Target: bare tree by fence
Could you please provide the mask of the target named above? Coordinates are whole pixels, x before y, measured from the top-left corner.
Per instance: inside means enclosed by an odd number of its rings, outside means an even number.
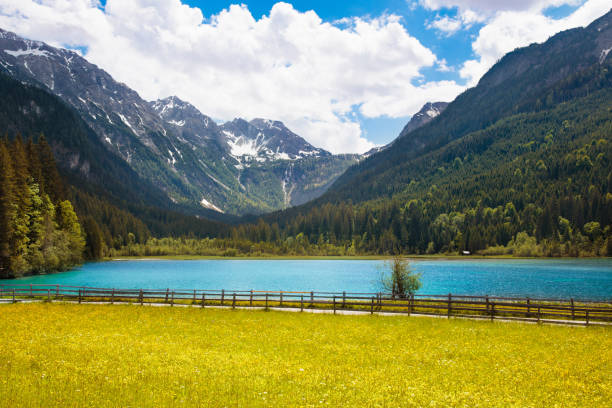
[[[414,273],[411,269],[408,260],[399,256],[394,256],[391,260],[384,262],[385,268],[381,271],[379,284],[384,292],[391,294],[392,298],[399,298],[404,299],[416,293],[422,286],[421,279],[421,274]]]

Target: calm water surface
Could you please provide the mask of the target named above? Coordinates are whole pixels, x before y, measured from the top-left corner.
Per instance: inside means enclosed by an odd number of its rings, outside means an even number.
[[[58,284],[95,287],[197,289],[327,291],[374,292],[378,290],[377,279],[385,262],[368,260],[204,260],[184,261],[162,260],[143,260],[139,261],[116,261],[86,264],[79,268],[68,272],[1,281],[0,284]],[[412,268],[422,274],[423,287],[418,293],[431,294],[460,294],[576,298],[600,300],[612,300],[612,260],[608,259],[590,260],[421,260],[411,262]]]

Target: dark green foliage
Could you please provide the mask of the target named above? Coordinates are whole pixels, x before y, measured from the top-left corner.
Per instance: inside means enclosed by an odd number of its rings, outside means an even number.
[[[19,135],[12,143],[5,139],[0,144],[0,278],[18,277],[27,274],[59,270],[65,269],[81,262],[84,246],[84,239],[79,221],[69,200],[59,200],[64,189],[63,184],[57,173],[56,165],[47,147],[28,141],[25,146]],[[49,191],[55,199],[50,198]]]
[[[85,255],[87,259],[96,260],[101,259],[104,255],[106,247],[103,234],[97,223],[93,217],[89,216],[84,218],[83,222],[83,226],[86,237],[86,244]]]

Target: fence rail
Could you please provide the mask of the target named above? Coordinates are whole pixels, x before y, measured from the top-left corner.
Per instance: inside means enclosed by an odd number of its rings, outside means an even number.
[[[59,300],[64,301],[113,303],[118,302],[167,304],[171,306],[188,304],[203,307],[211,306],[236,307],[278,308],[307,309],[323,309],[334,312],[347,311],[366,313],[395,313],[491,319],[521,320],[551,323],[576,324],[612,324],[612,301],[588,301],[569,299],[501,297],[495,296],[445,295],[431,295],[417,294],[402,298],[393,297],[383,293],[317,292],[241,290],[155,289],[130,289],[100,288],[80,286],[25,284],[27,285],[0,285],[0,299],[5,302],[16,302],[27,299],[46,301]]]

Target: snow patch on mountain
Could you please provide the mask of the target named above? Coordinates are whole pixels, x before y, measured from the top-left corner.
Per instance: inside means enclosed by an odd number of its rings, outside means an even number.
[[[604,62],[610,52],[611,50],[612,52],[612,46],[611,48],[605,49],[602,50],[600,55],[599,62],[601,64]]]
[[[117,114],[125,125],[129,128],[131,129],[134,134],[138,135],[137,131],[135,130],[125,116],[120,113],[117,112]]]
[[[39,48],[26,48],[28,49],[10,50],[6,50],[8,49],[2,50],[6,53],[15,57],[26,56],[32,55],[35,56],[40,56],[49,58],[49,52],[46,51]]]
[[[221,213],[225,213],[221,209],[213,204],[204,197],[203,196],[200,202],[200,203],[203,207],[214,210]]]
[[[440,111],[438,109],[434,108],[427,110],[426,113],[430,118],[434,118],[440,114]]]

